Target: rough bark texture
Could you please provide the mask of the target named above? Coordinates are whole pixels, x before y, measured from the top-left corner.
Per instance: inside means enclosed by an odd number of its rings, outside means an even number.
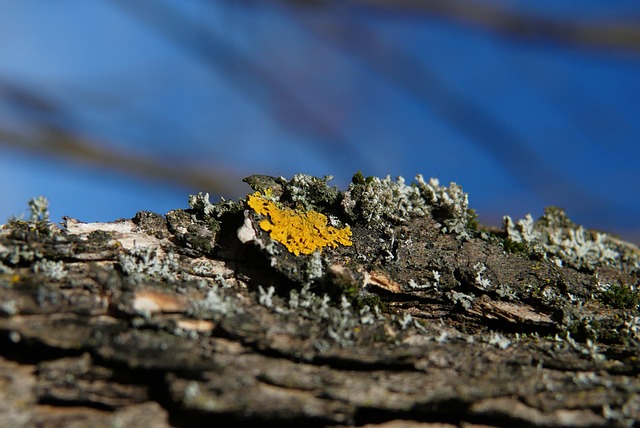
[[[595,239],[578,240],[577,255],[541,249],[532,240],[516,243],[508,231],[477,230],[465,213],[444,214],[433,198],[413,206],[368,206],[366,190],[380,183],[357,177],[347,193],[328,187],[323,180],[301,177],[294,181],[257,176],[247,181],[265,198],[290,213],[324,212],[336,228],[351,225],[352,243],[296,256],[269,235],[263,217],[242,201],[210,204],[205,196],[192,197],[190,209],[173,211],[164,216],[141,211],[134,219],[105,223],[83,223],[68,218],[61,229],[36,214],[31,220],[12,220],[0,229],[0,426],[23,427],[127,426],[166,427],[211,426],[212,422],[250,421],[255,424],[405,426],[561,426],[565,427],[638,426],[640,419],[640,337],[637,247],[607,236],[606,249],[617,248],[615,255],[604,252],[593,260],[583,256]],[[392,188],[406,193],[414,189],[401,183]],[[454,219],[464,219],[463,228],[456,226]],[[535,227],[560,227],[541,222]]]

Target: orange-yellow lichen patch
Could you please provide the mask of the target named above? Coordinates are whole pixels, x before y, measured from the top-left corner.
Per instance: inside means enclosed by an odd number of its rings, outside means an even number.
[[[352,234],[349,226],[339,229],[329,225],[327,217],[315,211],[303,212],[286,208],[282,209],[278,208],[275,203],[263,197],[257,192],[248,196],[248,204],[256,213],[268,217],[260,222],[260,226],[264,231],[269,232],[271,238],[283,244],[292,253],[296,255],[303,254],[310,254],[327,246],[336,247],[340,245],[350,246],[352,243],[350,238]]]

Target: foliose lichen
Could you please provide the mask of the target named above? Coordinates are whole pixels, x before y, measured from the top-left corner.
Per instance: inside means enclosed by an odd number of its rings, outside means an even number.
[[[191,302],[191,306],[188,312],[191,316],[200,319],[205,319],[218,320],[228,315],[242,313],[243,311],[237,300],[227,293],[223,286],[216,284],[210,286],[204,299],[198,300]]]
[[[205,254],[213,254],[215,248],[217,236],[221,229],[220,224],[221,219],[224,215],[237,213],[242,211],[241,205],[235,202],[225,200],[215,203],[210,202],[208,193],[199,193],[196,195],[190,195],[189,200],[190,209],[187,210],[179,209],[171,211],[166,215],[168,227],[171,232],[190,249]]]
[[[329,186],[328,182],[334,177],[330,176],[325,176],[321,178],[304,174],[295,174],[291,180],[288,180],[283,177],[272,177],[261,175],[252,175],[242,180],[249,184],[253,190],[274,201],[278,201],[306,211],[315,211],[327,213],[334,213],[339,204],[340,193],[335,186]]]
[[[559,266],[569,266],[578,269],[594,270],[599,267],[608,266],[629,271],[637,271],[640,267],[640,256],[637,249],[633,245],[617,239],[608,234],[589,230],[573,223],[562,209],[555,207],[547,207],[542,217],[535,222],[531,215],[527,214],[524,219],[515,222],[508,216],[504,216],[504,229],[509,247],[522,248],[523,244],[529,252],[535,255],[552,260]]]
[[[142,278],[143,275],[158,276],[167,280],[175,280],[176,271],[179,271],[179,265],[172,250],[165,254],[160,255],[156,249],[152,247],[135,247],[131,250],[121,252],[118,257],[121,270],[125,275]]]
[[[385,221],[390,221],[402,223],[414,216],[423,216],[428,214],[429,210],[417,186],[407,186],[403,178],[399,177],[395,182],[388,176],[383,179],[376,177],[363,178],[362,174],[356,174],[344,195],[342,202],[343,210],[353,222],[361,222],[370,227],[378,227],[383,225]]]
[[[269,308],[282,315],[293,315],[318,326],[322,326],[323,333],[316,343],[316,348],[321,351],[330,347],[332,342],[342,346],[348,346],[353,344],[359,333],[365,326],[369,326],[386,321],[386,317],[382,314],[377,306],[372,307],[365,305],[359,308],[354,308],[347,298],[342,294],[336,301],[326,294],[321,295],[311,291],[310,285],[305,285],[301,290],[291,289],[288,299],[276,298],[274,287],[259,288],[258,303]]]
[[[44,260],[39,260],[33,264],[31,268],[34,273],[42,273],[44,276],[53,280],[60,280],[65,278],[67,274],[64,263],[61,261],[55,261],[43,259]]]
[[[295,206],[300,206],[305,210],[310,210],[323,211],[330,210],[336,204],[339,199],[339,192],[337,188],[329,186],[328,183],[333,177],[327,176],[320,178],[304,174],[297,174],[283,187],[283,199],[290,200]]]
[[[33,222],[40,221],[49,221],[50,217],[49,212],[49,202],[47,198],[43,196],[38,196],[38,197],[31,199],[28,203],[30,211],[30,216],[29,220]]]
[[[28,203],[30,213],[26,221],[23,214],[18,217],[13,217],[4,225],[0,226],[0,238],[4,237],[14,242],[13,245],[7,246],[0,244],[0,273],[8,273],[11,268],[21,266],[30,266],[44,257],[44,249],[40,242],[45,241],[50,242],[60,238],[60,229],[50,221],[48,208],[49,202],[44,196],[31,199]]]
[[[351,220],[363,223],[368,227],[378,228],[384,226],[386,222],[405,223],[413,217],[430,215],[443,226],[442,231],[451,233],[460,238],[467,238],[471,236],[471,232],[478,227],[474,211],[469,208],[468,196],[457,183],[450,183],[449,187],[441,186],[438,180],[432,177],[427,183],[421,175],[417,175],[414,182],[407,186],[403,177],[398,177],[395,182],[388,176],[383,179],[372,177],[365,178],[359,173],[354,176],[348,190],[344,193],[342,204],[345,213]]]
[[[334,248],[340,245],[348,246],[353,245],[350,238],[352,234],[349,226],[337,228],[328,224],[328,219],[324,214],[314,211],[303,211],[286,208],[280,208],[272,201],[257,192],[248,196],[247,203],[256,213],[267,218],[260,221],[260,228],[269,233],[272,239],[284,245],[288,251],[297,256],[301,254],[311,254],[329,246]]]

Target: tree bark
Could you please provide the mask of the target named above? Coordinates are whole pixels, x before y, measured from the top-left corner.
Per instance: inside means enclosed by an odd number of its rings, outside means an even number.
[[[295,256],[261,229],[258,215],[242,202],[223,204],[217,225],[208,221],[197,205],[162,216],[142,211],[133,219],[106,223],[83,223],[68,218],[61,229],[45,220],[13,220],[0,229],[0,426],[24,427],[123,426],[172,427],[210,426],[213,422],[321,426],[337,425],[398,426],[518,426],[547,427],[637,426],[640,420],[639,333],[636,286],[638,271],[602,266],[590,269],[567,267],[530,252],[508,252],[489,230],[464,239],[444,232],[433,216],[415,216],[408,221],[386,222],[386,229],[353,225],[352,246],[327,247],[310,255]],[[603,284],[631,287],[616,293],[598,291]],[[239,239],[241,228],[246,227],[252,239]]]

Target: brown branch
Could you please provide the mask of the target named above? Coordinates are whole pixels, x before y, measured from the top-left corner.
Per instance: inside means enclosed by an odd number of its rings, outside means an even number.
[[[591,21],[563,20],[538,16],[528,13],[511,10],[484,2],[460,0],[354,0],[354,2],[389,11],[419,12],[436,15],[506,35],[529,39],[548,39],[554,41],[582,46],[587,48],[618,49],[636,52],[640,51],[640,22],[632,20]]]
[[[141,154],[89,140],[85,137],[62,129],[41,125],[33,135],[25,135],[6,129],[0,128],[0,145],[48,158],[54,157],[60,160],[76,162],[86,166],[93,166],[149,180],[161,181],[180,185],[225,196],[237,196],[241,190],[237,184],[232,184],[233,180],[238,181],[237,173],[218,166],[213,171],[204,171],[179,164],[170,165],[154,159],[150,155]]]

